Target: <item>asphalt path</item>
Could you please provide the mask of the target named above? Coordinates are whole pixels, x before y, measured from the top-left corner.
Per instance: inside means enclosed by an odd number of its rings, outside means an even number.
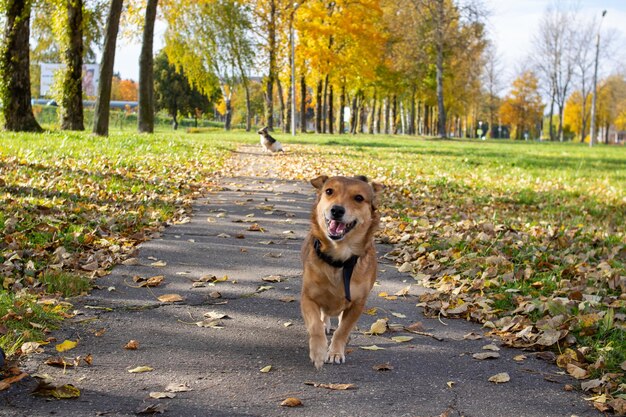
[[[222,189],[196,202],[188,222],[168,227],[157,237],[139,246],[135,264],[115,266],[111,274],[97,280],[98,289],[88,296],[72,300],[78,314],[52,335],[59,340],[79,340],[77,347],[62,354],[70,358],[91,354],[94,363],[64,370],[43,364],[46,359],[59,355],[50,344],[43,353],[30,355],[21,367],[29,373],[49,377],[53,385],[72,384],[82,392],[78,399],[51,400],[31,395],[38,381],[29,377],[0,394],[0,416],[130,416],[150,410],[170,416],[320,416],[597,416],[596,412],[579,391],[564,391],[565,384],[578,384],[554,365],[539,359],[533,353],[503,347],[497,339],[488,338],[479,324],[442,318],[426,318],[416,306],[421,289],[409,275],[402,274],[383,256],[394,247],[378,244],[380,274],[366,307],[378,309],[373,315],[363,314],[352,334],[345,365],[326,365],[318,372],[309,361],[306,334],[299,307],[301,267],[300,247],[307,231],[314,192],[309,183],[278,180],[274,176],[274,158],[289,158],[289,154],[265,155],[257,148],[244,148],[233,156],[242,168],[234,176],[221,181]],[[421,322],[420,334],[402,331],[373,335],[364,334],[376,320],[387,317],[393,329]],[[500,347],[498,359],[478,360],[471,356],[490,344]],[[186,387],[172,398],[151,399],[150,393],[164,392],[170,383]],[[132,277],[148,278],[161,275],[164,281],[157,287],[142,287]],[[408,295],[391,300],[379,296],[380,292],[395,293],[411,285]],[[497,373],[508,372],[511,381],[497,384],[487,380]],[[180,295],[182,302],[161,302],[157,298],[166,294]],[[329,389],[319,384],[353,384],[348,390]],[[301,400],[301,407],[280,406],[289,397]],[[139,374],[128,371],[143,365],[153,369]],[[139,344],[136,350],[123,349],[131,339]],[[400,343],[390,339],[396,335],[414,338]],[[473,340],[464,337],[473,332],[483,337]],[[528,357],[521,362],[512,359],[521,353]],[[362,349],[375,344],[383,350]]]

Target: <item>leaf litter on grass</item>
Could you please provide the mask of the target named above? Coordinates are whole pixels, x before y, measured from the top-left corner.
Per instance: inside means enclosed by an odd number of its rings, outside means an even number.
[[[626,379],[620,365],[626,358],[624,346],[626,326],[626,187],[614,178],[615,171],[601,160],[625,161],[626,154],[604,156],[605,150],[597,149],[593,155],[564,145],[497,144],[497,154],[479,144],[405,141],[395,139],[384,147],[359,147],[357,143],[339,147],[312,145],[294,146],[289,160],[276,160],[280,167],[275,171],[284,178],[308,181],[321,173],[334,176],[357,172],[383,183],[385,187],[381,203],[382,230],[377,239],[396,246],[386,257],[396,263],[400,271],[412,275],[417,283],[432,290],[420,296],[418,305],[431,317],[457,317],[483,323],[489,336],[497,336],[508,346],[542,351],[571,349],[579,354],[574,366],[587,371],[585,378],[602,377],[602,384],[590,389],[597,393],[607,393],[607,398],[620,399],[626,395]],[[595,161],[598,176],[591,176],[569,170],[567,161],[555,168],[543,165],[537,154],[546,160],[568,154],[571,159]],[[507,158],[521,161],[518,166],[507,166]],[[325,159],[313,158],[321,150],[325,153]],[[441,158],[430,158],[441,149]]]

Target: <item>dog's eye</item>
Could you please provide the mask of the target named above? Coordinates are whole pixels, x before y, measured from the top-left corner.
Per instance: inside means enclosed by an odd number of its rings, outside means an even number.
[[[357,195],[353,198],[358,202],[362,202],[364,201],[364,197],[361,195]]]
[[[329,196],[333,194],[333,189],[331,188],[329,188],[325,190],[326,195],[330,195]]]

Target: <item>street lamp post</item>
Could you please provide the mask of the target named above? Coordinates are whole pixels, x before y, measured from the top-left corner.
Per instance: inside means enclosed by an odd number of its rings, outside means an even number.
[[[595,61],[593,81],[592,100],[591,114],[590,131],[590,137],[589,146],[592,147],[596,134],[596,122],[595,124],[597,93],[597,82],[598,62],[599,58],[600,36],[600,28],[602,24],[603,19],[607,12],[606,10],[603,10],[596,38],[596,48]]]
[[[295,54],[294,35],[294,31],[293,22],[295,13],[299,5],[298,3],[293,3],[293,10],[291,15],[290,34],[290,46],[291,52],[290,56],[291,60],[291,132],[292,136],[296,136],[296,96],[295,73]]]

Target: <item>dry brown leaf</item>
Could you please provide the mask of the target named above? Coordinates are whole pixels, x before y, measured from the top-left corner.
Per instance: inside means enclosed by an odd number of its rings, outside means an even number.
[[[295,407],[302,406],[303,404],[301,400],[295,397],[289,397],[282,401],[280,405],[282,406],[291,407]]]
[[[490,351],[491,352],[486,352],[476,353],[471,356],[474,358],[480,360],[491,359],[495,359],[500,357],[500,355],[498,352],[494,352]]]
[[[493,382],[497,384],[500,383],[505,383],[510,381],[510,377],[508,373],[504,372],[491,376],[488,380],[488,381]]]
[[[183,392],[192,391],[192,390],[187,383],[170,383],[165,387],[165,391],[170,392]]]
[[[150,392],[149,395],[150,398],[156,399],[175,398],[176,396],[176,394],[172,392]]]
[[[124,347],[124,349],[131,350],[137,350],[139,346],[139,343],[135,340],[130,340]]]
[[[382,364],[374,365],[373,368],[374,370],[379,371],[388,371],[393,370],[394,367],[388,363],[384,363],[386,364]]]
[[[371,325],[370,330],[364,334],[377,335],[383,334],[386,332],[387,328],[387,320],[388,319],[384,318],[383,319],[379,319]]]
[[[577,379],[585,379],[589,376],[589,372],[586,370],[577,366],[572,363],[568,363],[566,367],[567,372],[572,376]]]
[[[129,373],[139,373],[150,372],[154,370],[154,368],[147,366],[139,366],[132,369],[128,370]]]
[[[178,294],[165,294],[158,297],[158,300],[164,303],[170,303],[183,301],[183,297]]]

